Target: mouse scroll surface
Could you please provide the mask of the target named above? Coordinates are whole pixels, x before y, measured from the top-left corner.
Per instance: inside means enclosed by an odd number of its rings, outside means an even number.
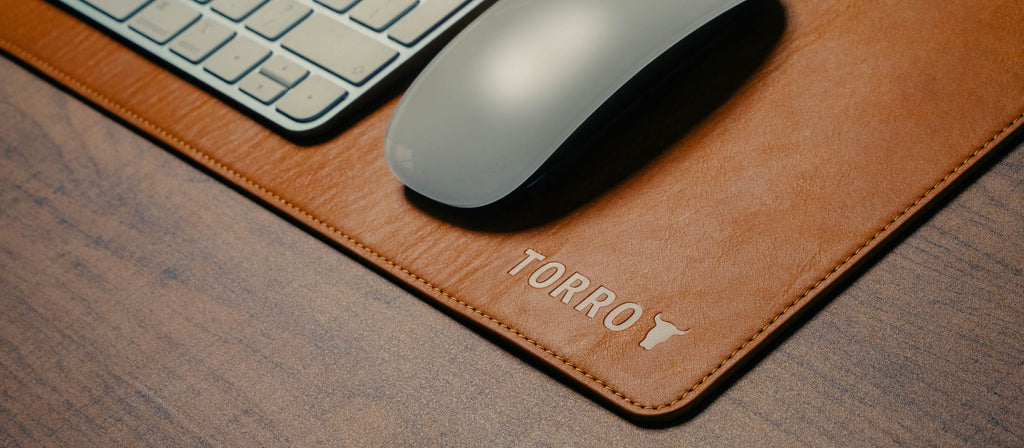
[[[655,59],[697,29],[744,0],[640,0],[503,0],[482,15],[446,47],[411,86],[392,116],[385,141],[385,153],[391,169],[404,184],[421,195],[455,207],[478,207],[498,201],[527,182],[580,126],[631,79]]]

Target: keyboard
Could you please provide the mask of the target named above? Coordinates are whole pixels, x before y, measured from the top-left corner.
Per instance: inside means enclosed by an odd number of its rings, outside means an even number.
[[[55,0],[81,13],[98,25],[128,40],[141,49],[175,67],[194,80],[218,92],[236,105],[255,114],[283,134],[298,136],[318,133],[380,92],[385,81],[401,75],[402,69],[415,62],[414,57],[445,37],[445,32],[483,4],[486,0]]]

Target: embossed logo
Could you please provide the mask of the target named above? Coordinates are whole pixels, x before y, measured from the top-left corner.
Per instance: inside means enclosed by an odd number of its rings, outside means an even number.
[[[525,271],[530,273],[526,281],[531,287],[541,290],[548,290],[547,295],[560,300],[574,310],[585,314],[588,318],[593,319],[603,310],[607,310],[602,322],[606,329],[612,331],[623,331],[640,321],[644,311],[643,305],[627,301],[616,304],[617,294],[603,284],[590,290],[592,280],[578,271],[566,276],[567,268],[563,263],[552,261],[540,264],[534,264],[544,261],[547,257],[531,249],[526,249],[524,258],[507,272],[514,277]],[[681,330],[674,324],[661,318],[662,313],[658,313],[654,319],[655,326],[649,329],[639,346],[649,351],[673,336],[688,334],[689,328]],[[532,272],[527,270],[528,266],[533,268]]]
[[[661,313],[658,313],[654,318],[656,326],[648,331],[643,341],[640,342],[640,346],[647,350],[651,350],[657,345],[668,340],[672,336],[688,334],[689,329],[681,330],[670,322],[661,319]]]

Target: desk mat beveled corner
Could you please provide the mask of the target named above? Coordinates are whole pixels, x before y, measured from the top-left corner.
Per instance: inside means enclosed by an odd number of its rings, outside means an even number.
[[[388,173],[379,148],[393,100],[326,144],[296,148],[234,110],[44,1],[3,1],[0,47],[54,80],[298,220],[441,304],[518,346],[600,396],[623,413],[639,419],[666,419],[691,409],[698,398],[780,327],[788,323],[1024,122],[1024,33],[1015,26],[1024,16],[1008,2],[954,2],[939,10],[928,3],[824,5],[808,1],[784,1],[787,28],[770,56],[737,93],[640,170],[600,196],[551,223],[509,233],[457,227],[415,206]],[[687,329],[685,334],[648,340],[660,320]]]

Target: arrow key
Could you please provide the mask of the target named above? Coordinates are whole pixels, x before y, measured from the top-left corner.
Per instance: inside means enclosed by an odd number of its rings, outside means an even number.
[[[269,56],[272,53],[263,46],[243,36],[237,36],[222,47],[206,60],[204,68],[211,73],[229,83],[235,83],[244,75]]]
[[[277,110],[292,119],[301,122],[307,122],[315,120],[344,99],[347,95],[347,91],[340,86],[318,75],[312,74],[299,84],[284,95],[276,104]]]

